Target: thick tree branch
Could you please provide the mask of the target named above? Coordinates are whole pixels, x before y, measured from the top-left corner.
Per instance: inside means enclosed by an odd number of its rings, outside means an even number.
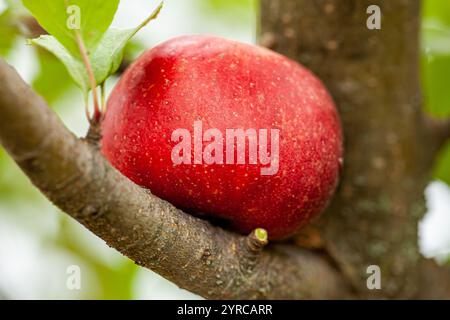
[[[262,0],[261,22],[261,42],[309,67],[324,81],[338,105],[344,129],[345,141],[345,163],[340,187],[328,210],[317,223],[321,233],[321,241],[361,296],[373,298],[406,298],[417,297],[425,290],[434,298],[450,297],[448,277],[435,277],[431,288],[422,287],[422,275],[430,269],[423,269],[422,258],[417,247],[417,225],[425,211],[423,191],[429,181],[431,164],[435,154],[436,138],[431,135],[423,118],[419,79],[419,52],[420,0],[346,0]],[[380,266],[382,274],[382,290],[370,290],[366,287],[367,269],[371,264]],[[370,30],[367,26],[367,7],[377,5],[382,12],[381,30]],[[449,271],[440,269],[444,275]]]
[[[344,297],[348,295],[347,287],[336,270],[321,256],[285,245],[275,245],[262,250],[265,243],[264,234],[259,230],[245,238],[211,225],[207,222],[186,214],[129,181],[106,162],[95,145],[86,140],[77,139],[61,122],[40,97],[36,95],[4,61],[0,59],[0,78],[2,82],[0,89],[0,142],[36,186],[55,204],[115,248],[138,264],[152,269],[181,287],[208,298],[321,298]]]

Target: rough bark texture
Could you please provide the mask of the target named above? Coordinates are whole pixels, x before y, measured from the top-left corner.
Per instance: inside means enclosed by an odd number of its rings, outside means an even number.
[[[339,297],[450,298],[450,274],[447,270],[421,258],[417,249],[417,223],[424,212],[423,192],[434,153],[440,143],[434,134],[445,130],[430,130],[421,114],[418,75],[418,56],[419,0],[376,1],[372,0],[263,0],[261,11],[261,42],[305,64],[321,77],[330,90],[340,108],[346,139],[346,161],[341,186],[328,211],[316,222],[321,235],[316,242],[321,250],[307,250],[288,244],[266,245],[252,234],[247,237],[239,236],[184,213],[135,185],[116,171],[102,158],[94,141],[78,139],[66,129],[58,118],[4,61],[0,61],[0,142],[36,186],[59,207],[139,265],[150,268],[182,287],[208,298],[332,298]],[[382,30],[372,32],[366,28],[366,7],[377,3],[383,11]],[[366,285],[366,267],[373,264],[380,265],[382,272],[382,290],[368,291]]]
[[[429,170],[439,141],[434,141],[421,110],[421,101],[419,81],[419,52],[420,0],[375,1],[371,0],[334,0],[326,1],[294,0],[280,1],[262,0],[261,41],[273,49],[301,62],[315,72],[326,84],[338,105],[345,133],[345,166],[339,190],[330,207],[318,223],[326,250],[334,259],[343,273],[360,295],[367,297],[382,297],[405,298],[416,297],[421,293],[420,282],[422,261],[417,246],[417,224],[425,211],[423,195],[424,188],[429,179]],[[382,290],[368,290],[366,286],[367,275],[366,270],[369,265],[379,265],[382,272]],[[382,30],[369,30],[366,26],[368,15],[365,10],[372,4],[379,5],[382,13]]]

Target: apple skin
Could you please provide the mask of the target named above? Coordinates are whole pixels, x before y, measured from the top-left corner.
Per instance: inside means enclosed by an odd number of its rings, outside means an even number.
[[[257,228],[267,229],[270,239],[280,239],[291,235],[325,208],[338,183],[343,151],[340,121],[334,103],[321,81],[303,66],[283,56],[264,48],[211,36],[181,36],[168,41],[144,53],[124,74],[110,96],[102,126],[101,149],[104,155],[120,172],[140,186],[150,189],[153,194],[192,214],[219,219],[238,232],[248,233]],[[203,122],[203,132],[210,128],[216,128],[225,134],[226,129],[280,129],[279,169],[276,175],[261,176],[261,164],[230,164],[174,165],[171,159],[172,148],[177,144],[170,139],[174,129],[185,128],[193,132],[193,123],[199,119]],[[245,152],[248,160],[248,145]]]

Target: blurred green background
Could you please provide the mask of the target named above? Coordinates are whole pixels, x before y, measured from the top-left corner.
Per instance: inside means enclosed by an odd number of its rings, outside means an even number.
[[[136,266],[50,204],[32,185],[0,147],[0,298],[51,299],[169,299],[198,298],[168,282],[152,272]],[[64,68],[51,54],[26,45],[25,36],[31,36],[36,30],[36,25],[27,19],[27,13],[18,0],[0,0],[0,55],[17,68],[19,72],[50,104],[72,131],[81,136],[87,129],[81,94],[71,81]],[[168,0],[158,20],[148,26],[127,49],[126,60],[131,61],[145,49],[176,35],[195,33],[211,33],[246,42],[254,43],[257,23],[257,0]],[[450,117],[450,1],[426,0],[423,12],[422,77],[425,101],[424,108],[435,117]],[[429,212],[420,229],[421,248],[425,255],[437,257],[444,262],[450,251],[450,190],[443,182],[435,182],[426,190]],[[157,5],[157,1],[139,0],[122,0],[119,10],[113,25],[119,27],[131,27],[136,25]],[[450,184],[450,143],[436,161],[435,178]],[[80,266],[82,273],[82,290],[68,290],[66,284],[67,276],[66,269],[72,265]],[[111,79],[108,83],[108,91],[115,83]]]

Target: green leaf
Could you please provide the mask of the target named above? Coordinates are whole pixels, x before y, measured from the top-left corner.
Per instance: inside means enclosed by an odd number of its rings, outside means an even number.
[[[124,49],[129,40],[142,28],[157,17],[162,7],[162,2],[153,13],[142,23],[136,28],[127,30],[109,29],[104,35],[96,49],[89,57],[97,85],[103,84],[109,76],[115,73],[120,66],[123,57]],[[86,69],[80,60],[72,56],[68,50],[57,41],[56,37],[45,35],[36,39],[30,40],[30,43],[40,46],[51,52],[62,61],[68,70],[70,75],[78,86],[82,89],[85,94],[90,90],[88,75]]]
[[[131,62],[138,58],[146,49],[146,48],[145,44],[140,41],[136,39],[133,39],[129,41],[124,49],[124,60],[126,60],[126,62]]]
[[[97,84],[102,84],[108,77],[116,72],[120,66],[123,59],[124,51],[127,44],[135,34],[151,21],[157,18],[158,15],[162,8],[162,2],[147,19],[137,27],[133,29],[125,30],[111,29],[106,32],[97,49],[91,57],[91,61],[93,68]]]
[[[116,72],[120,65],[123,58],[123,54],[125,46],[132,36],[134,30],[125,30],[111,29],[107,31],[98,48],[91,57],[93,69],[97,84],[101,84],[111,75]]]
[[[78,27],[85,45],[88,52],[94,51],[104,34],[111,24],[118,8],[119,0],[23,0],[23,3],[46,31],[53,36],[74,56],[79,57],[80,55],[79,48],[76,41],[75,30],[77,27],[77,22],[80,22]]]
[[[86,94],[89,90],[89,82],[87,72],[82,62],[72,56],[68,50],[60,43],[58,41],[55,37],[47,35],[43,35],[36,39],[30,40],[30,43],[40,46],[46,49],[52,53],[64,64],[68,71],[70,75],[75,82]]]

